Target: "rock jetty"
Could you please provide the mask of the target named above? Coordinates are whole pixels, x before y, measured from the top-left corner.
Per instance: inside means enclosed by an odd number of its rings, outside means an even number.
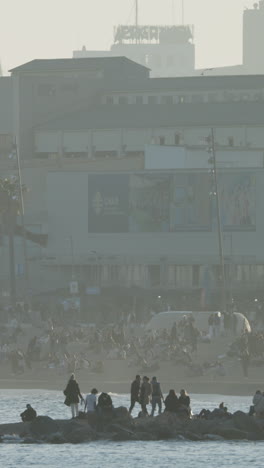
[[[40,443],[61,444],[68,443],[77,444],[100,440],[117,441],[152,441],[173,439],[178,440],[204,441],[209,440],[264,440],[264,420],[253,417],[239,411],[227,418],[218,418],[206,420],[194,417],[190,419],[184,419],[172,413],[164,413],[156,417],[132,418],[126,408],[121,407],[113,410],[112,415],[87,414],[71,420],[54,420],[46,416],[39,416],[33,421],[29,423],[0,424],[0,441],[4,442],[8,438],[12,437],[20,443]]]

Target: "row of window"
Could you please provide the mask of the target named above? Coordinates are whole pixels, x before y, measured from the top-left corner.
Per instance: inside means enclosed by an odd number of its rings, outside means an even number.
[[[219,286],[221,275],[221,268],[218,264],[207,267],[196,265],[191,266],[181,265],[147,265],[104,265],[99,264],[82,267],[82,274],[84,278],[88,283],[93,284],[97,283],[102,285],[106,284],[138,285],[146,287],[158,287],[164,285],[171,287],[193,288],[199,288],[203,287],[212,289]],[[229,286],[236,283],[253,282],[259,283],[264,281],[264,265],[226,265],[226,277]]]
[[[139,95],[131,96],[125,95],[115,96],[111,95],[107,96],[103,99],[103,103],[109,105],[120,104],[118,105],[137,104],[162,104],[169,105],[185,103],[196,103],[219,102],[230,102],[249,101],[256,102],[264,100],[264,93],[260,92],[256,93],[239,93],[227,92],[225,93],[210,93],[204,94],[182,95]]]

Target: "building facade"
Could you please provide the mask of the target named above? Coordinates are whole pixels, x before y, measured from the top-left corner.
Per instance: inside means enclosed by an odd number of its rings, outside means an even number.
[[[67,288],[72,278],[76,279],[84,296],[94,292],[122,290],[124,295],[135,288],[145,295],[180,294],[195,295],[196,300],[215,301],[221,287],[219,251],[216,223],[215,201],[211,184],[211,167],[208,161],[208,137],[214,129],[221,207],[221,224],[229,298],[234,293],[241,295],[263,290],[263,210],[262,206],[264,142],[264,79],[263,75],[215,77],[204,76],[184,78],[149,78],[149,70],[124,58],[36,61],[15,68],[9,80],[12,84],[14,134],[17,138],[21,155],[23,182],[31,189],[25,196],[25,220],[27,225],[37,232],[48,233],[47,249],[28,244],[28,258],[30,274],[30,288],[34,293]],[[2,288],[8,289],[8,250],[6,240],[1,249],[2,270],[1,275]],[[21,240],[17,239],[16,251],[17,279],[23,287],[23,252]],[[2,174],[12,174],[16,169],[14,162],[4,155],[0,162]]]

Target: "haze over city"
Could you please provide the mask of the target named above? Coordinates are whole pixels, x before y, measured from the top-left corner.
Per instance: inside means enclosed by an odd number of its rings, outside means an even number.
[[[134,23],[134,0],[68,0],[66,4],[63,0],[45,0],[27,0],[23,2],[19,0],[1,0],[1,13],[2,21],[0,33],[1,50],[0,57],[4,74],[13,67],[36,58],[48,58],[71,57],[73,49],[79,49],[84,45],[91,50],[108,49],[113,42],[113,27],[119,24]],[[196,60],[196,68],[228,65],[241,63],[242,45],[242,15],[245,7],[252,7],[252,0],[184,0],[184,20],[186,24],[194,24],[195,28]],[[139,0],[139,24],[180,24],[182,20],[182,0]]]

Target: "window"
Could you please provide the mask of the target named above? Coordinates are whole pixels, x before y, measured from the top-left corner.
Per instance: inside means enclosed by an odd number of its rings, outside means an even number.
[[[228,139],[228,146],[233,147],[234,145],[234,137],[233,136],[229,136]]]
[[[136,96],[135,99],[135,103],[138,104],[143,104],[144,103],[143,98],[143,96]]]
[[[119,104],[123,105],[128,104],[128,97],[126,96],[119,96],[118,101]]]
[[[204,96],[199,94],[196,94],[192,96],[192,102],[195,103],[200,103],[204,102]]]
[[[153,95],[154,96],[148,96],[148,104],[157,104],[157,96]]]
[[[174,143],[176,146],[180,145],[180,139],[181,137],[179,133],[175,133],[174,138]]]
[[[150,265],[148,266],[149,282],[151,287],[156,287],[160,285],[160,265]]]
[[[105,101],[107,105],[111,105],[114,104],[114,100],[113,96],[106,96]]]
[[[159,144],[162,145],[160,146],[165,145],[165,136],[159,136]]]
[[[199,287],[200,283],[200,266],[196,265],[194,265],[192,269],[193,269],[192,274],[192,286],[195,287]]]
[[[164,104],[173,104],[173,96],[171,95],[164,95],[166,96],[162,96],[161,99],[161,103]]]
[[[186,96],[179,96],[178,98],[178,102],[181,103],[185,103],[186,101]]]
[[[48,84],[40,84],[38,87],[38,95],[44,97],[50,96],[54,96],[56,93],[56,88],[54,85]]]

